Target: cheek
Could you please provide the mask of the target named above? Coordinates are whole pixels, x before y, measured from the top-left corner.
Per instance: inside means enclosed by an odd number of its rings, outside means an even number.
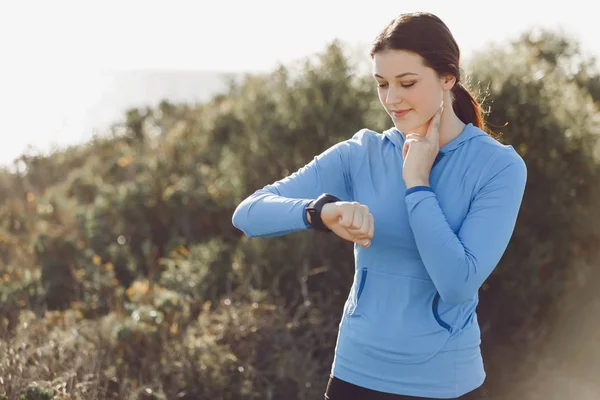
[[[406,97],[407,101],[409,101],[413,106],[415,108],[422,111],[429,108],[429,104],[431,97],[431,89],[423,85],[419,85],[421,86],[416,87],[409,91]]]
[[[377,90],[378,96],[378,97],[381,103],[385,106],[386,102],[386,94],[385,90],[379,89]]]
[[[429,87],[423,86],[419,88],[416,88],[410,96],[412,102],[415,108],[424,116],[430,116],[434,114],[440,106],[441,101],[443,97],[443,94],[440,88],[431,86]]]

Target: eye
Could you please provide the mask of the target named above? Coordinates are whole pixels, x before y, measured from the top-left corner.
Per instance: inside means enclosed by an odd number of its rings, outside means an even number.
[[[409,88],[415,85],[416,82],[411,82],[413,83],[405,84],[400,85],[404,88]]]
[[[386,83],[378,83],[377,87],[378,86],[380,88],[384,88],[388,86],[388,84]]]

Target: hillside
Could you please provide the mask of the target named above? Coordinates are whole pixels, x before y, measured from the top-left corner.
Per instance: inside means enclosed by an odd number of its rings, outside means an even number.
[[[0,171],[0,399],[121,400],[264,400],[304,400],[321,398],[331,366],[341,312],[353,279],[353,245],[334,236],[309,231],[268,238],[247,238],[231,224],[232,212],[246,196],[300,168],[320,153],[366,127],[380,132],[391,124],[378,102],[372,77],[356,74],[343,50],[334,42],[298,72],[283,67],[264,75],[250,74],[223,94],[201,102],[180,100],[206,88],[215,75],[183,79],[158,73],[127,73],[114,82],[128,92],[148,91],[147,96],[130,95],[130,105],[147,98],[156,103],[169,90],[175,99],[125,111],[114,120],[123,122],[112,132],[45,156],[24,156],[16,172]],[[485,92],[489,126],[520,154],[527,165],[528,181],[514,234],[502,260],[480,290],[478,312],[487,377],[487,400],[595,399],[600,343],[596,319],[600,231],[600,163],[594,153],[600,142],[598,91],[600,79],[570,40],[549,32],[541,36],[527,36],[498,50],[491,48],[474,59],[468,76]],[[107,95],[102,104],[113,106],[116,100]]]

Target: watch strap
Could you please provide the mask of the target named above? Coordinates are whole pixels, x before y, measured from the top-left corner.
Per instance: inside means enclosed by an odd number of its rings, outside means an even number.
[[[340,199],[332,195],[325,193],[318,197],[315,201],[313,205],[306,208],[306,210],[310,216],[310,225],[316,230],[326,232],[332,232],[323,222],[321,218],[321,212],[324,205],[328,203],[333,203],[341,200]]]

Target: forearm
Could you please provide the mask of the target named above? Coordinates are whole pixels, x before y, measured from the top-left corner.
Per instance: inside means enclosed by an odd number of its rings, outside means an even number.
[[[244,232],[249,237],[259,236],[263,237],[277,236],[310,228],[307,218],[306,207],[315,199],[323,193],[329,193],[341,199],[347,200],[351,198],[351,177],[349,160],[356,160],[351,151],[353,147],[358,150],[362,148],[361,143],[365,136],[365,131],[360,131],[350,140],[344,141],[332,146],[294,173],[257,191],[240,203],[233,214],[232,221],[233,225]]]
[[[442,299],[449,303],[461,303],[473,297],[494,266],[492,261],[486,265],[482,265],[470,255],[449,225],[438,203],[434,193],[422,190],[408,195],[407,201],[412,207],[408,217],[422,261]]]
[[[448,303],[458,304],[474,297],[482,284],[489,276],[500,260],[512,235],[521,201],[524,185],[524,175],[515,175],[513,183],[505,184],[499,181],[483,191],[471,205],[468,213],[459,230],[456,234],[448,223],[435,194],[431,188],[415,188],[411,194],[408,190],[406,200],[410,224],[422,261],[442,299]]]
[[[232,222],[234,226],[243,231],[246,236],[251,237],[267,237],[278,236],[306,229],[308,222],[306,219],[306,207],[313,199],[298,199],[285,197],[261,188],[238,205],[233,215]]]

